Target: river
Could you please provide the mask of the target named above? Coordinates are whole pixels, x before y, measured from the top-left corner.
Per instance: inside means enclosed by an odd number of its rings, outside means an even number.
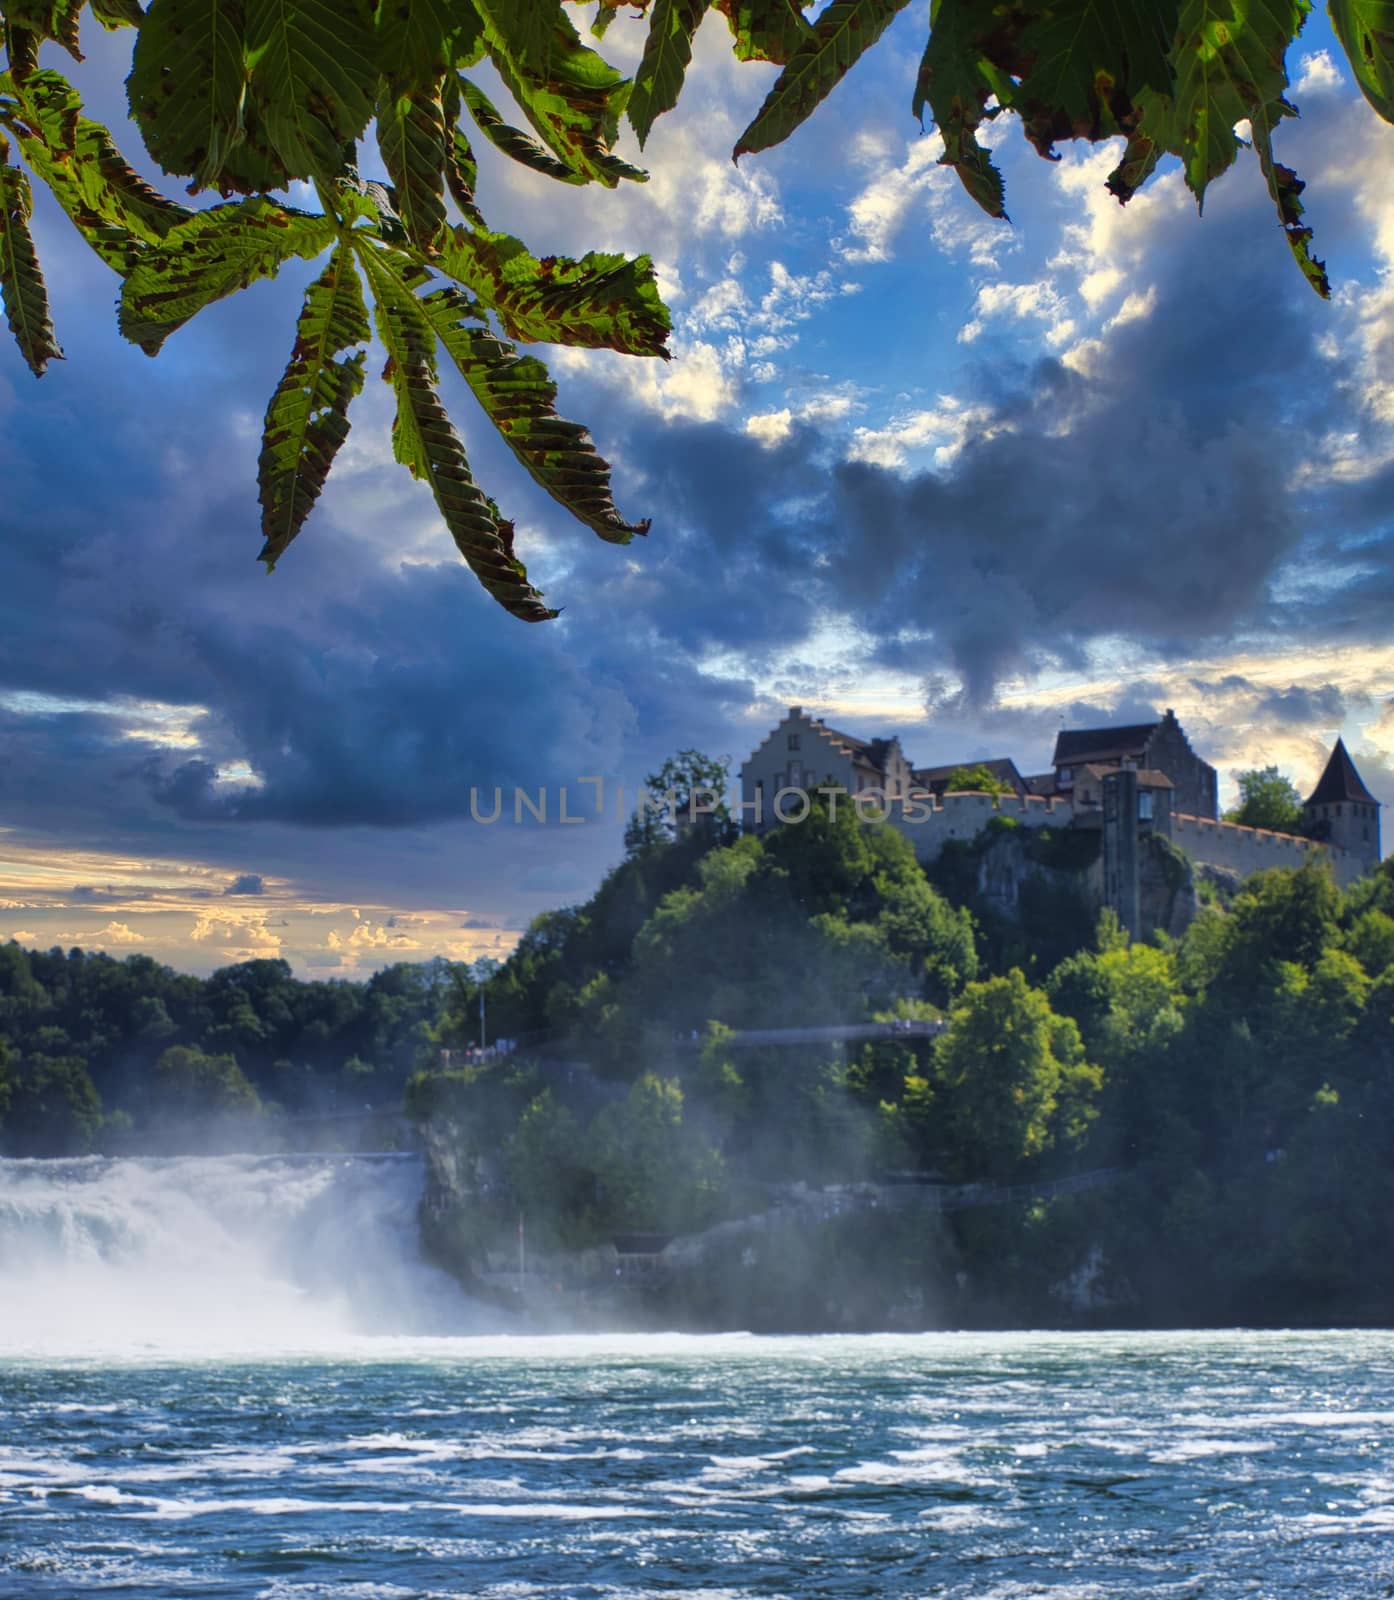
[[[927,1597],[1360,1597],[1394,1593],[1394,1336],[1386,1332],[989,1334],[790,1338],[654,1335],[537,1338],[483,1331],[485,1314],[413,1256],[414,1163],[227,1157],[173,1162],[0,1163],[0,1595],[343,1600],[557,1596],[572,1600]]]

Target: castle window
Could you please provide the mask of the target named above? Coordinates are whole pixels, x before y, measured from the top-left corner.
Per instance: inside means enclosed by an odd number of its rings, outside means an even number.
[[[1140,820],[1151,820],[1153,816],[1153,796],[1151,792],[1145,791],[1138,794],[1138,816]]]
[[[797,752],[800,748],[800,734],[791,732],[788,736],[788,750]]]
[[[1062,784],[1068,784],[1072,782],[1073,773],[1071,767],[1061,767],[1058,771],[1058,781]]]
[[[1342,805],[1337,802],[1335,809],[1337,817],[1342,816]]]

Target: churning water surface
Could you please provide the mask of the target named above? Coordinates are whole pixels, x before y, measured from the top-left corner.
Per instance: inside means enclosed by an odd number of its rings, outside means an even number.
[[[212,1158],[188,1162],[0,1163],[0,1595],[339,1600],[555,1596],[586,1600],[884,1597],[1359,1597],[1394,1595],[1394,1334],[1382,1333],[956,1334],[768,1339],[737,1335],[522,1338],[468,1333],[476,1310],[415,1257],[410,1223],[420,1178],[412,1164]]]

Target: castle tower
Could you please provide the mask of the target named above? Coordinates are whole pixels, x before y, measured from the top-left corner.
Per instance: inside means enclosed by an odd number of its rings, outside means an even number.
[[[1362,780],[1342,741],[1339,737],[1322,775],[1304,806],[1304,819],[1310,835],[1346,852],[1359,863],[1361,872],[1372,869],[1381,859],[1379,805]]]

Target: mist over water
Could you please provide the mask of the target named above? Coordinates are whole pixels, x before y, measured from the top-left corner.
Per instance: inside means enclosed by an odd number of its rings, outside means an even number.
[[[424,1175],[416,1157],[223,1156],[201,1157],[0,1161],[0,1355],[8,1354],[249,1353],[320,1348],[364,1336],[465,1334],[490,1326],[483,1312],[420,1256],[416,1213]]]

